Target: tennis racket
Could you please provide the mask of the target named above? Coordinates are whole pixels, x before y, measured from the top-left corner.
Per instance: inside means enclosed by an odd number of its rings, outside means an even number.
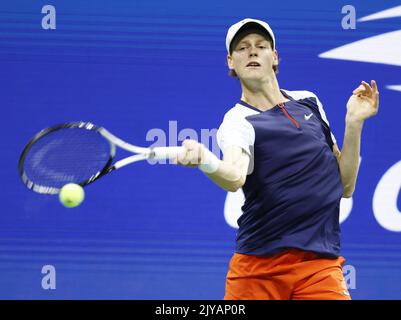
[[[61,188],[68,183],[74,183],[85,186],[95,181],[109,173],[135,162],[148,159],[163,160],[174,159],[183,151],[184,147],[156,147],[152,148],[140,147],[130,144],[115,136],[105,129],[88,122],[72,122],[56,125],[42,130],[31,139],[24,148],[19,159],[19,173],[23,182],[29,189],[42,194],[58,194]],[[135,154],[115,162],[117,147]]]

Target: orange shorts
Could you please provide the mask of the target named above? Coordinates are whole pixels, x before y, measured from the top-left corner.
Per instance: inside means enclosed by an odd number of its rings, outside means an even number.
[[[290,249],[281,253],[271,256],[264,257],[235,253],[230,262],[230,266],[227,275],[225,300],[249,300],[292,299],[296,300],[303,299],[332,300],[350,300],[351,298],[346,285],[342,271],[342,266],[346,260],[342,257],[334,258],[335,259],[323,258],[314,253],[295,249]]]

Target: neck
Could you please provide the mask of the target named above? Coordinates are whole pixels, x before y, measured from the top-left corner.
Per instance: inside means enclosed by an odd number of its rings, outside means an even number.
[[[271,79],[260,81],[247,81],[245,80],[241,81],[242,93],[241,100],[242,100],[251,105],[262,111],[265,111],[272,108],[278,104],[283,102],[290,101],[281,93],[278,82],[275,76]]]

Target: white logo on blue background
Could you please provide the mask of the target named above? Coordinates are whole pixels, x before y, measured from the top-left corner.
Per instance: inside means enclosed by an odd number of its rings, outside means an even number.
[[[388,65],[401,66],[401,38],[401,30],[389,32],[347,44],[319,54],[319,58],[324,58],[344,60],[363,62],[387,64]],[[377,13],[360,18],[358,21],[363,22],[389,18],[401,17],[401,6],[397,6]],[[401,91],[401,84],[394,85],[387,85],[386,88],[392,90]]]

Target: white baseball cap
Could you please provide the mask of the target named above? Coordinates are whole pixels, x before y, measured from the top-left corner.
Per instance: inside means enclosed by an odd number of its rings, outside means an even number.
[[[271,38],[273,42],[273,51],[275,48],[275,39],[274,34],[270,26],[265,22],[260,20],[248,18],[246,18],[232,25],[228,30],[226,38],[226,48],[228,53],[230,53],[230,45],[233,39],[244,26],[250,23],[257,24],[257,25],[262,27],[268,34]]]

